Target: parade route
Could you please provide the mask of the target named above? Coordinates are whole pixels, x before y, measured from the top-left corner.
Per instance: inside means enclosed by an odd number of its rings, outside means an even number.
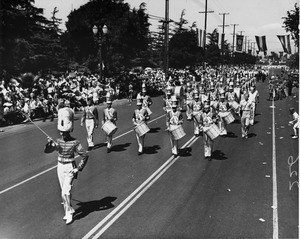
[[[32,125],[16,127],[3,133],[0,138],[2,168],[1,166],[0,196],[2,203],[0,229],[0,237],[5,239],[34,238],[203,238],[298,238],[298,141],[291,138],[292,128],[287,125],[291,117],[288,113],[289,107],[296,107],[299,99],[288,99],[272,102],[267,100],[267,83],[258,83],[258,89],[261,97],[254,126],[250,130],[248,139],[242,139],[239,118],[228,127],[228,137],[217,137],[214,143],[212,162],[204,159],[202,136],[194,137],[192,123],[184,121],[186,135],[180,142],[180,153],[178,157],[171,156],[170,140],[165,130],[165,119],[162,109],[162,96],[153,98],[152,115],[149,125],[150,131],[145,138],[145,153],[138,156],[135,136],[132,132],[132,113],[136,106],[135,102],[116,105],[119,117],[118,130],[114,138],[112,152],[107,154],[105,144],[105,137],[100,128],[96,130],[95,140],[96,146],[89,153],[90,157],[87,166],[79,175],[79,180],[75,182],[72,203],[76,211],[76,215],[72,224],[66,226],[62,219],[63,211],[60,201],[60,191],[56,173],[56,154],[43,154],[47,139]],[[80,115],[76,115],[74,135],[87,147],[85,127],[80,127]],[[53,138],[58,137],[55,120],[54,122],[35,122]]]

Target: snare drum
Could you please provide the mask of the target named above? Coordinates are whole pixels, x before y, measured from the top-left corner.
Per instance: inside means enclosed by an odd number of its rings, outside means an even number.
[[[107,121],[103,124],[102,129],[108,136],[113,135],[117,130],[117,129],[116,125],[112,123],[112,122],[108,120],[109,121]]]
[[[226,123],[226,124],[230,124],[234,122],[235,120],[234,116],[229,112],[227,114],[222,117]]]
[[[150,131],[150,130],[146,123],[143,122],[141,123],[134,128],[134,130],[139,136],[140,137],[144,135],[148,132]]]
[[[204,127],[203,130],[206,135],[212,140],[213,140],[219,136],[221,132],[219,128],[216,124],[214,124],[209,127]]]
[[[230,103],[232,108],[236,111],[238,110],[239,106],[239,104],[235,101],[233,101]]]
[[[178,140],[185,136],[186,134],[184,131],[183,127],[180,125],[175,128],[171,130],[170,131],[175,140]]]

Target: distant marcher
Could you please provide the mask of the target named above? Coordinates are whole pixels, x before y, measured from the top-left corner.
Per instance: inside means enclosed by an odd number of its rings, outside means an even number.
[[[104,109],[103,114],[102,128],[105,131],[107,140],[107,152],[109,153],[111,152],[112,144],[112,139],[113,135],[116,131],[117,127],[116,128],[117,115],[117,111],[113,108],[112,107],[112,101],[110,97],[108,97],[106,103],[107,103],[107,107],[108,108]]]
[[[293,119],[293,120],[288,122],[290,123],[288,124],[293,125],[294,136],[293,134],[292,138],[294,139],[297,139],[298,138],[299,124],[299,116],[297,112],[296,112],[294,108],[290,108],[290,114],[292,115]]]
[[[92,98],[88,98],[87,101],[87,106],[85,107],[84,108],[82,117],[81,121],[81,125],[82,127],[85,122],[85,124],[87,132],[87,136],[88,148],[89,150],[93,148],[94,147],[93,136],[94,131],[98,126],[99,121],[97,108],[93,105],[93,103]]]

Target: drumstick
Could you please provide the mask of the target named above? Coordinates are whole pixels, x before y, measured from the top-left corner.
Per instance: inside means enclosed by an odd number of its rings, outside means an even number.
[[[44,134],[49,138],[52,138],[50,136],[37,125],[32,121],[30,117],[26,115],[21,111],[21,112],[26,118],[30,120],[31,124],[32,122],[33,124],[34,125]]]

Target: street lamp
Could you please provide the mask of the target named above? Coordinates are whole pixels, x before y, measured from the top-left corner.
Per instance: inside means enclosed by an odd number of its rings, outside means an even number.
[[[102,28],[100,32],[95,24],[92,29],[95,37],[98,41],[99,46],[98,55],[99,53],[100,63],[100,82],[102,82],[102,49],[103,37],[106,33],[107,35],[108,29],[106,25],[105,24]],[[97,38],[98,35],[98,40]]]

